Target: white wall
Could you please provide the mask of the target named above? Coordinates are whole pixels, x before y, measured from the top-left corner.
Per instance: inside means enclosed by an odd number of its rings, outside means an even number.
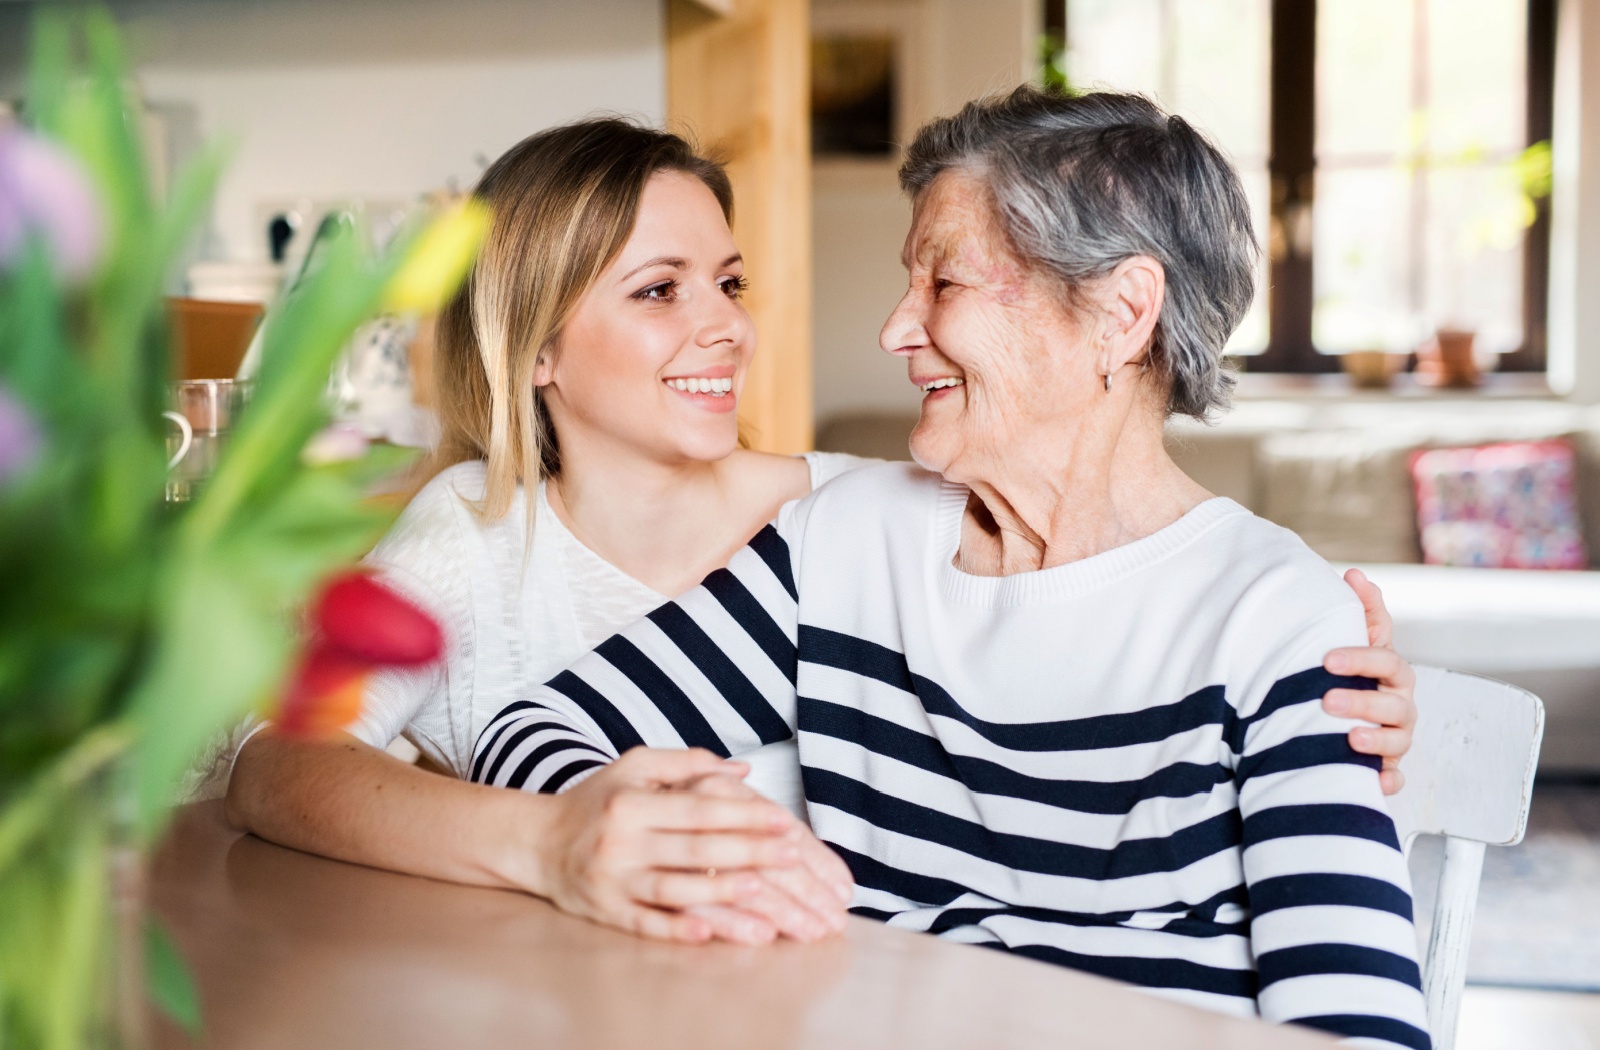
[[[177,150],[183,154],[202,138],[232,136],[237,148],[217,198],[213,229],[203,252],[212,258],[261,259],[267,254],[259,207],[274,200],[355,198],[405,201],[450,183],[469,187],[485,163],[534,130],[597,111],[615,111],[660,121],[665,113],[664,27],[661,0],[122,0],[111,7],[128,34],[140,84],[152,106],[165,115]],[[0,29],[10,36],[20,4],[0,3],[9,12]],[[17,53],[11,43],[0,45],[0,65]],[[15,68],[0,73],[0,84],[15,84]]]
[[[813,187],[815,412],[819,423],[846,412],[915,411],[921,396],[907,383],[905,364],[877,349],[878,330],[905,289],[905,273],[898,261],[911,210],[896,186],[895,161],[822,160],[814,165]],[[972,98],[1018,85],[1033,74],[1033,51],[1040,28],[1040,4],[1034,0],[813,0],[813,32],[889,32],[900,43],[899,122],[904,137],[935,116],[950,113]]]

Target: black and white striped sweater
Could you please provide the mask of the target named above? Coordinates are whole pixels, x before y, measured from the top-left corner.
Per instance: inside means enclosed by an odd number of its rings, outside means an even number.
[[[475,748],[473,779],[526,790],[561,791],[631,746],[704,747],[727,756],[797,735],[807,807],[814,831],[848,861],[858,886],[853,910],[890,923],[1127,980],[1197,1004],[1325,1029],[1361,1043],[1427,1048],[1406,869],[1372,761],[1347,747],[1348,722],[1326,715],[1318,701],[1332,685],[1371,686],[1321,670],[1325,651],[1366,641],[1361,607],[1335,574],[1294,536],[1224,499],[1208,500],[1165,529],[1132,544],[1065,566],[1005,577],[972,577],[953,567],[967,491],[904,463],[854,470],[794,504],[700,587],[654,611],[488,723]]]

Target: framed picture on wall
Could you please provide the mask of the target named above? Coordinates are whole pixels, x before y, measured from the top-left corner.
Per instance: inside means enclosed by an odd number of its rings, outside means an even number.
[[[897,153],[897,49],[894,37],[886,33],[833,33],[813,37],[811,48],[811,123],[813,154],[817,157],[889,158]]]

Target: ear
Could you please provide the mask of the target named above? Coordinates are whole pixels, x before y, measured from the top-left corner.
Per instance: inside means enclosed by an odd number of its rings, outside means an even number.
[[[1144,362],[1164,302],[1165,282],[1164,267],[1152,257],[1140,255],[1123,260],[1103,281],[1101,298],[1105,311],[1102,332],[1105,341],[1106,364],[1113,373],[1129,362]]]
[[[533,385],[537,388],[549,385],[554,379],[556,347],[552,343],[539,351],[537,356],[533,373]]]

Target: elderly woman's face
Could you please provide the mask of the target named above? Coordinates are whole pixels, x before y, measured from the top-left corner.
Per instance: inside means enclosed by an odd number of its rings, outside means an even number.
[[[881,331],[880,342],[884,350],[907,359],[909,380],[923,392],[921,415],[911,439],[911,453],[920,464],[953,480],[967,482],[990,480],[1020,451],[1063,432],[1103,388],[1087,338],[1068,310],[1059,284],[1015,258],[994,216],[989,193],[980,180],[957,170],[941,174],[918,198],[902,258],[909,272],[909,289]]]

